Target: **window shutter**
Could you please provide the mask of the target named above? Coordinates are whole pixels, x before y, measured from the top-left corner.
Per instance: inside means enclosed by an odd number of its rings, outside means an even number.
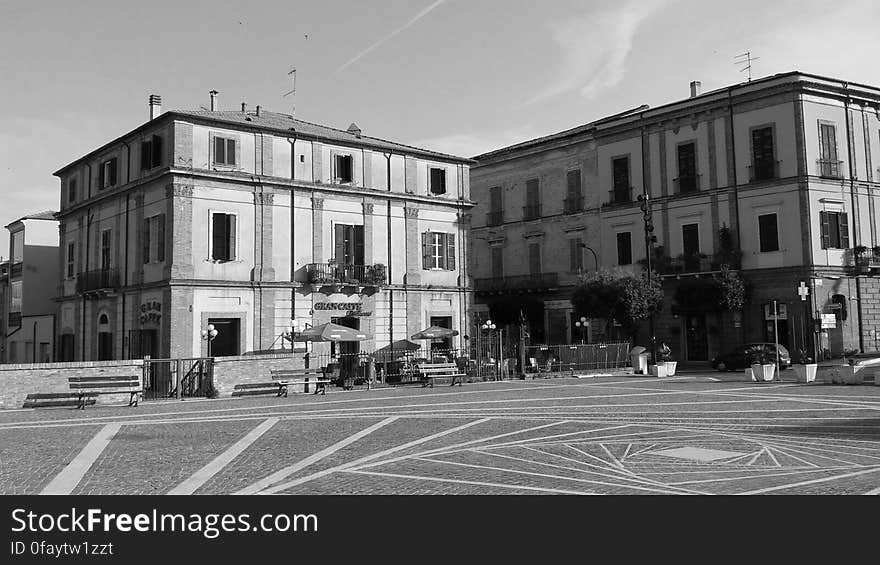
[[[162,263],[165,259],[165,223],[166,215],[161,213],[158,217],[157,236],[157,260]]]
[[[218,152],[217,146],[216,139],[213,133],[209,133],[209,153],[212,159],[213,164],[217,164],[217,150]]]
[[[147,141],[142,141],[141,146],[141,154],[140,158],[141,162],[141,170],[146,170],[150,168],[152,160],[151,155],[151,142]]]
[[[228,258],[231,262],[236,259],[236,216],[232,213],[227,215],[229,225],[228,230]]]
[[[332,259],[337,263],[340,264],[344,263],[345,253],[345,225],[341,224],[336,224],[334,227],[334,254]]]
[[[848,213],[840,213],[838,217],[839,217],[839,230],[840,242],[841,248],[849,248],[849,240],[848,217]]]
[[[825,142],[824,135],[824,129],[823,125],[820,120],[818,123],[818,134],[820,154],[820,159],[824,160],[829,159]],[[822,172],[820,169],[820,175]]]
[[[214,260],[222,260],[226,258],[226,252],[227,232],[226,219],[224,214],[214,213],[212,216],[212,249],[211,258]]]
[[[432,268],[432,265],[430,249],[430,240],[431,232],[425,232],[421,234],[422,242],[423,268],[426,270]]]
[[[104,180],[105,176],[104,174],[105,168],[105,164],[103,163],[102,162],[98,168],[98,188],[99,190],[104,188]]]
[[[365,255],[364,229],[364,225],[353,226],[354,254],[353,261],[355,265],[364,265],[365,260],[364,253]]]
[[[162,163],[162,138],[158,136],[154,135],[152,138],[152,146],[151,150],[152,154],[152,161],[151,163],[153,167],[160,166]]]
[[[239,163],[238,147],[236,141],[237,140],[232,139],[227,139],[227,164],[235,166]]]
[[[142,243],[143,261],[144,265],[150,262],[150,227],[151,219],[146,217],[143,222]]]
[[[117,177],[118,159],[114,157],[110,162],[110,186],[115,186],[117,183]]]
[[[830,247],[830,233],[829,224],[828,213],[824,211],[820,211],[820,220],[821,246],[824,250]]]
[[[455,249],[455,234],[447,234],[446,241],[446,270],[456,270]]]

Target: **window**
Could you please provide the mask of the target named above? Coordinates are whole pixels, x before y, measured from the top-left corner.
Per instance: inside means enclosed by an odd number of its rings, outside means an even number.
[[[566,213],[578,212],[583,210],[584,207],[583,202],[581,176],[581,170],[572,170],[567,172],[567,195],[564,208]]]
[[[836,138],[836,125],[825,122],[819,122],[819,135],[820,157],[818,163],[820,176],[835,178],[842,178],[841,163],[838,159],[837,143]]]
[[[60,348],[59,353],[60,359],[58,360],[62,362],[75,361],[75,336],[71,333],[65,333],[60,336]]]
[[[840,212],[828,212],[820,211],[821,237],[821,245],[823,249],[834,248],[843,249],[849,247],[848,223],[848,214]]]
[[[446,170],[441,168],[430,168],[430,193],[436,195],[441,195],[446,193]]]
[[[17,263],[23,261],[24,233],[22,229],[11,234],[12,244],[12,263]]]
[[[143,234],[143,260],[145,264],[152,262],[161,262],[165,260],[165,214],[161,214],[144,219]]]
[[[616,236],[617,242],[618,265],[628,265],[632,264],[632,247],[631,232],[618,232]]]
[[[678,180],[677,178],[679,192],[683,193],[692,192],[697,190],[696,158],[695,149],[695,143],[692,142],[679,145],[677,150],[678,152]]]
[[[760,252],[772,252],[779,251],[777,215],[775,213],[759,215],[758,219]]]
[[[699,234],[699,224],[686,224],[682,226],[682,247],[684,255],[689,256],[697,255],[700,253]]]
[[[487,225],[492,226],[502,225],[503,221],[503,198],[502,187],[490,187],[490,210],[487,216]]]
[[[492,278],[501,278],[504,276],[503,259],[503,247],[497,246],[491,248],[491,260]]]
[[[232,166],[236,166],[236,139],[228,138],[217,136],[213,136],[214,154],[214,165]]]
[[[70,242],[67,246],[67,261],[66,277],[71,280],[74,276],[75,270],[75,242]]]
[[[583,245],[582,238],[569,238],[570,250],[570,270],[573,272],[579,272],[583,270],[584,264],[583,256],[584,256],[582,245]]]
[[[215,261],[234,261],[236,258],[236,222],[237,218],[234,214],[220,213],[212,213],[211,230],[211,259]]]
[[[524,220],[533,220],[539,218],[541,214],[540,209],[540,200],[539,183],[538,179],[533,179],[526,182],[526,192],[525,199],[526,203],[523,216]]]
[[[110,269],[112,264],[111,261],[112,237],[112,229],[106,229],[101,232],[101,246],[100,263],[102,272]]]
[[[77,193],[77,183],[75,178],[71,178],[68,183],[68,203],[71,203],[75,202]]]
[[[455,270],[455,234],[432,232],[427,232],[422,234],[423,254],[423,268],[427,270],[434,269]]]
[[[351,183],[353,180],[353,159],[351,155],[335,155],[334,162],[334,176],[336,183],[340,184],[345,183]]]
[[[141,170],[147,170],[161,165],[162,147],[162,138],[158,136],[154,135],[150,139],[146,140],[141,143]],[[234,140],[233,142],[233,157],[234,155]],[[224,148],[224,157],[226,152]]]
[[[541,274],[541,247],[540,243],[531,243],[528,245],[529,273],[532,275],[537,275]]]
[[[630,189],[629,166],[629,156],[612,159],[612,166],[613,187],[612,196],[612,202],[627,202],[631,200]]]
[[[776,163],[774,155],[773,128],[769,126],[752,130],[752,154],[753,158],[752,169],[752,180],[766,180],[776,178]]]
[[[48,342],[40,342],[39,347],[39,355],[38,362],[47,363],[52,362],[51,355],[51,344]]]
[[[356,225],[334,224],[334,259],[337,264],[344,265],[364,265],[364,225]]]
[[[99,172],[99,188],[104,189],[117,185],[117,180],[118,158],[113,158],[102,163]]]

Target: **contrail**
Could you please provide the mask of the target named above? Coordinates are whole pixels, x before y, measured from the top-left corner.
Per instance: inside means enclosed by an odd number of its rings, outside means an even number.
[[[421,11],[405,24],[390,33],[386,36],[371,45],[359,53],[336,70],[337,73],[345,69],[379,46],[414,24],[437,7],[447,0],[436,0],[435,2]]]

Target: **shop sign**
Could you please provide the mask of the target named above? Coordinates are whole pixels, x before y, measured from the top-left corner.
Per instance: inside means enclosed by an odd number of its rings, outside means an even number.
[[[362,311],[362,303],[348,302],[319,302],[314,305],[314,311],[346,311],[346,316],[353,317],[364,317],[372,315],[372,311]]]
[[[821,314],[821,329],[832,329],[836,328],[837,323],[837,319],[836,315],[832,313],[833,314]]]
[[[161,319],[161,314],[162,304],[157,301],[147,301],[140,306],[140,324],[158,324]]]

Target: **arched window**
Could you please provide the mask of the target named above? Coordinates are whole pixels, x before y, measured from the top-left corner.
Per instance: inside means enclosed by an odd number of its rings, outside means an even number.
[[[109,324],[109,319],[107,315],[107,314],[102,313],[99,317],[98,321],[99,325],[105,325]]]

